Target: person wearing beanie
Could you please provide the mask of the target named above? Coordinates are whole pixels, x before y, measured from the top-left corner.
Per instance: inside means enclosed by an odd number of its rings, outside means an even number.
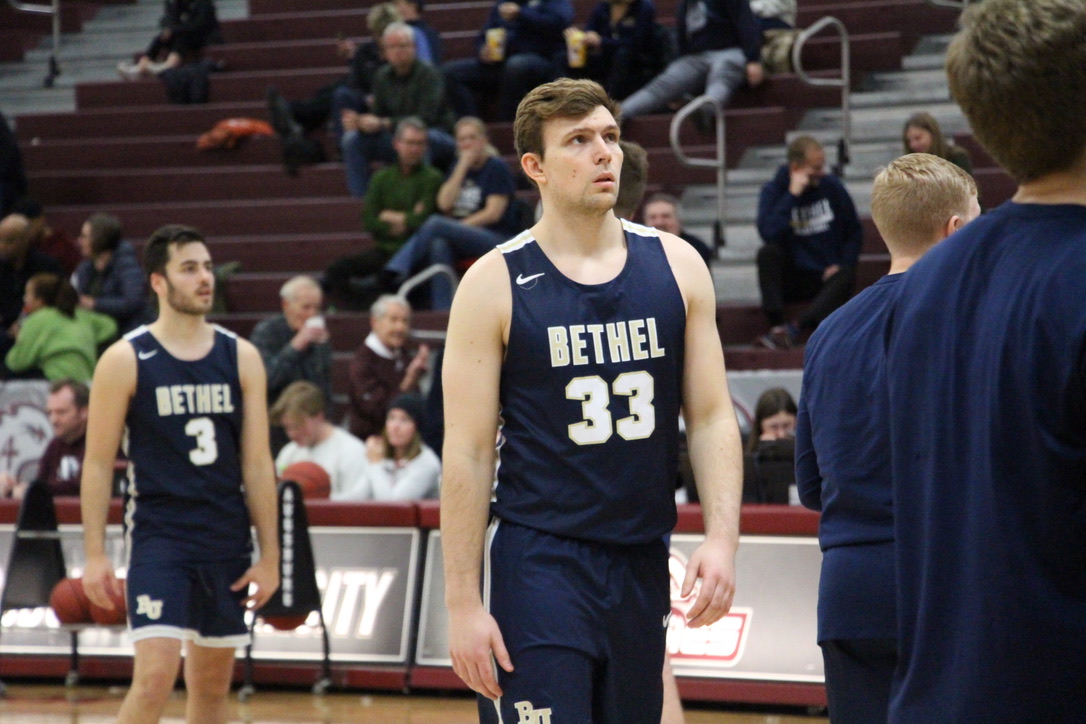
[[[366,445],[369,464],[366,470],[367,487],[373,501],[404,501],[438,497],[441,464],[435,452],[423,443],[419,432],[425,409],[425,400],[420,394],[406,393],[395,398],[390,404],[382,432],[367,439]]]

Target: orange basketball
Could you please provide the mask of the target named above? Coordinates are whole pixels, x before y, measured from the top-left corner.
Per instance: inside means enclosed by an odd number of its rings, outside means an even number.
[[[303,498],[307,499],[316,498],[329,498],[331,491],[331,482],[328,474],[323,467],[313,461],[302,461],[293,463],[283,470],[280,479],[284,481],[288,480],[298,483],[302,490]]]
[[[125,581],[119,578],[120,591],[109,590],[108,594],[114,606],[114,609],[106,609],[90,602],[90,617],[93,622],[105,625],[116,625],[125,624],[127,620],[126,615]]]
[[[277,630],[286,631],[291,631],[304,624],[308,617],[308,612],[303,614],[270,616],[264,616],[263,620]]]
[[[65,624],[86,623],[91,621],[90,603],[85,593],[81,578],[66,578],[59,581],[51,592],[49,602],[60,622]]]

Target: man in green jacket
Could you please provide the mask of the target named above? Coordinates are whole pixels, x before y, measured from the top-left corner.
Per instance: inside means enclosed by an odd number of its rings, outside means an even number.
[[[377,172],[367,190],[362,217],[363,227],[374,239],[375,247],[360,253],[338,259],[326,269],[323,286],[333,304],[350,309],[366,309],[384,289],[380,276],[381,270],[391,257],[436,209],[436,197],[444,178],[443,174],[425,161],[428,135],[426,125],[416,117],[408,117],[398,122],[393,143],[398,162]]]
[[[416,116],[426,124],[431,156],[435,164],[445,172],[455,159],[455,142],[449,132],[455,119],[446,102],[444,79],[437,68],[417,58],[414,28],[406,23],[396,22],[389,25],[382,35],[382,48],[388,61],[374,76],[372,112],[359,114],[351,110],[343,110],[342,117],[344,131],[341,146],[349,190],[353,196],[365,196],[370,179],[368,166],[374,161],[394,162],[395,158],[391,132],[405,117]]]

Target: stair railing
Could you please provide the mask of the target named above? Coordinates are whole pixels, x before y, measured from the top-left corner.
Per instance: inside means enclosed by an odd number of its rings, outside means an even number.
[[[708,95],[702,95],[689,102],[676,113],[672,120],[669,131],[670,143],[673,151],[680,162],[689,167],[701,167],[716,169],[717,219],[713,228],[713,239],[714,249],[726,245],[725,224],[727,214],[726,201],[726,167],[725,118],[723,108],[716,99]],[[711,107],[715,118],[716,148],[715,156],[711,158],[693,158],[686,155],[682,148],[680,140],[680,129],[684,121],[691,115],[706,106]]]
[[[796,39],[792,48],[792,62],[795,73],[805,83],[815,86],[841,87],[842,135],[838,142],[838,162],[834,172],[842,178],[850,161],[851,137],[851,99],[850,44],[848,32],[843,22],[832,16],[826,16],[804,30]],[[841,39],[841,76],[836,78],[811,77],[802,65],[802,52],[805,45],[811,38],[827,27],[837,30]]]
[[[55,80],[60,74],[59,55],[61,28],[60,0],[51,0],[51,4],[47,5],[43,4],[25,3],[18,0],[7,0],[9,6],[17,11],[38,14],[52,15],[52,52],[49,59],[49,71],[43,82],[44,87],[53,87]]]

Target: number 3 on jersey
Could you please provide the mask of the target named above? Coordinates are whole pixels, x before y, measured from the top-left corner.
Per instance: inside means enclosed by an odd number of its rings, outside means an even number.
[[[634,440],[648,438],[655,429],[654,380],[646,370],[620,374],[609,388],[605,380],[598,376],[579,377],[570,381],[566,388],[566,399],[582,401],[582,421],[569,425],[568,432],[570,439],[580,445],[604,444],[616,431],[624,440]],[[613,422],[609,406],[612,394],[629,397],[629,408],[631,415]]]
[[[185,434],[196,438],[196,448],[189,452],[190,461],[195,465],[202,466],[211,464],[216,461],[218,454],[214,425],[211,419],[207,417],[198,417],[189,420],[185,427]]]

